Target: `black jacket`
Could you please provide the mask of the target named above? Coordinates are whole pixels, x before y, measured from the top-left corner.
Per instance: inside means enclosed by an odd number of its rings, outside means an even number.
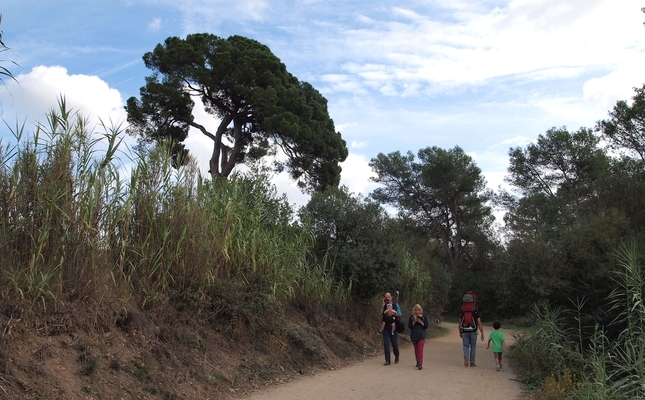
[[[410,330],[410,338],[413,343],[426,338],[426,331],[428,327],[428,318],[423,314],[422,319],[424,326],[421,326],[421,324],[413,324],[415,317],[414,315],[410,315],[408,323],[408,327]]]

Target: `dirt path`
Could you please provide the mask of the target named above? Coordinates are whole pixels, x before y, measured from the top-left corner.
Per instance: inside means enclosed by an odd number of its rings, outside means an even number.
[[[408,399],[440,399],[517,400],[522,398],[522,390],[511,371],[504,366],[500,372],[496,372],[491,350],[486,350],[487,339],[491,328],[485,328],[485,341],[478,341],[476,367],[464,367],[460,340],[456,324],[445,323],[441,325],[450,330],[449,334],[442,337],[426,341],[424,352],[424,364],[422,370],[417,370],[412,346],[408,345],[401,349],[400,363],[383,367],[384,355],[377,356],[338,370],[325,372],[293,381],[249,396],[249,400],[275,399],[288,400],[310,399],[385,400]],[[508,331],[502,330],[506,333],[507,345],[512,344],[513,338]]]

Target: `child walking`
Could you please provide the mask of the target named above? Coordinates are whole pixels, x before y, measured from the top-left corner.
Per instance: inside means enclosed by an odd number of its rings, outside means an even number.
[[[490,333],[487,348],[489,349],[492,341],[492,350],[494,355],[496,366],[496,371],[499,372],[502,367],[502,354],[504,350],[505,344],[505,336],[503,332],[499,331],[501,324],[499,321],[494,321],[493,326],[494,330]]]

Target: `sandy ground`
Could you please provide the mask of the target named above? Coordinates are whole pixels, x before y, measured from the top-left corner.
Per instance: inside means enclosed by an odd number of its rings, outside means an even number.
[[[505,366],[497,373],[491,349],[485,350],[491,328],[485,327],[485,341],[478,341],[476,367],[467,367],[463,366],[462,346],[456,324],[445,323],[441,326],[449,329],[450,333],[442,337],[426,341],[424,352],[424,362],[422,371],[417,369],[412,346],[409,343],[401,349],[400,362],[389,366],[383,366],[384,358],[382,354],[338,370],[329,371],[302,378],[246,397],[250,400],[275,399],[287,400],[306,399],[340,399],[355,400],[362,399],[379,400],[419,399],[484,400],[517,400],[523,398],[521,386],[512,372]],[[513,343],[513,338],[508,331],[503,330],[506,334],[507,346]]]

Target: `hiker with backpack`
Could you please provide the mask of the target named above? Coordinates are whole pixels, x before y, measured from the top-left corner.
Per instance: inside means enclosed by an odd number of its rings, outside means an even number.
[[[462,297],[462,305],[459,317],[459,333],[463,343],[464,365],[474,367],[476,366],[475,362],[477,339],[477,331],[481,331],[481,340],[484,341],[484,334],[483,327],[477,305],[477,297],[474,293],[469,291]]]
[[[385,365],[387,366],[391,364],[391,359],[390,346],[391,344],[395,358],[394,363],[397,364],[399,360],[398,330],[391,331],[388,329],[384,329],[380,332],[382,333],[385,357]],[[392,296],[388,291],[384,296],[381,309],[379,312],[379,317],[385,315],[391,317],[400,319],[402,315],[400,307],[398,303],[392,301]],[[388,308],[388,304],[391,304],[391,308]]]

